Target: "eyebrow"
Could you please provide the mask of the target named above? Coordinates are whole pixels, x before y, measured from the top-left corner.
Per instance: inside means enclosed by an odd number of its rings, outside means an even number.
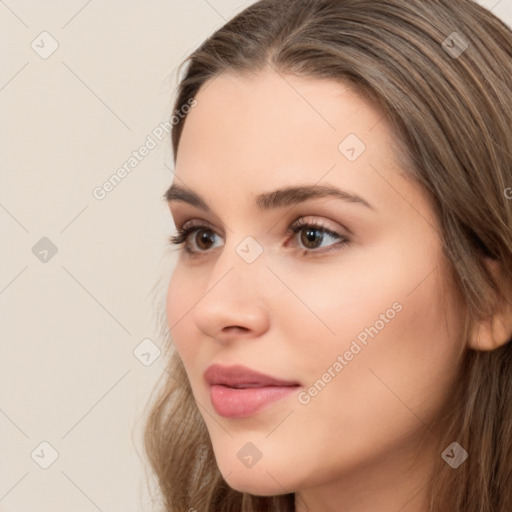
[[[364,199],[354,194],[341,190],[330,185],[312,185],[310,186],[303,186],[282,188],[269,192],[262,193],[256,197],[256,206],[261,210],[266,210],[299,204],[311,199],[326,198],[331,197],[362,205],[375,211],[375,208]],[[212,213],[211,209],[199,195],[190,189],[182,187],[177,184],[172,184],[164,195],[165,200],[169,203],[176,202],[184,202],[210,213]]]

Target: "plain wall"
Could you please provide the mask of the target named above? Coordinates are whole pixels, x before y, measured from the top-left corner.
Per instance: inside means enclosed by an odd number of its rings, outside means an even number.
[[[35,1],[9,0],[0,3],[0,134],[1,140],[0,233],[2,240],[0,275],[0,512],[95,512],[129,512],[154,510],[148,499],[141,448],[142,411],[163,369],[164,356],[157,357],[158,335],[154,304],[165,296],[151,291],[159,283],[165,287],[175,262],[166,242],[174,227],[161,196],[172,182],[172,158],[169,135],[158,141],[159,125],[169,119],[178,65],[204,38],[253,1],[233,0],[69,0]],[[512,26],[512,0],[487,0],[480,2]],[[98,190],[125,163],[130,171],[101,199]],[[133,168],[128,159],[146,143],[152,148]],[[52,463],[52,446],[59,456],[46,470],[42,466]]]

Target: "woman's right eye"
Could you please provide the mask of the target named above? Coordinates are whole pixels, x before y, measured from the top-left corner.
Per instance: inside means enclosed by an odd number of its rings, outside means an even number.
[[[171,236],[169,240],[171,244],[178,245],[184,244],[185,251],[190,254],[199,254],[207,251],[213,247],[210,246],[206,247],[202,247],[203,244],[208,245],[217,234],[210,228],[206,226],[189,226],[189,227],[177,229],[177,235]],[[195,241],[196,248],[190,248],[191,240]],[[196,236],[200,233],[202,233],[201,237]],[[192,237],[193,234],[197,235]]]

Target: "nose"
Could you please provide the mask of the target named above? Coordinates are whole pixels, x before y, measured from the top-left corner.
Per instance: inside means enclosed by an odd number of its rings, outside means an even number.
[[[217,260],[209,277],[207,285],[192,312],[194,322],[199,330],[204,334],[222,343],[242,338],[256,338],[264,334],[269,327],[269,307],[268,298],[270,294],[267,285],[269,274],[262,257],[252,263],[248,264],[237,254],[235,250],[224,247],[222,255]]]

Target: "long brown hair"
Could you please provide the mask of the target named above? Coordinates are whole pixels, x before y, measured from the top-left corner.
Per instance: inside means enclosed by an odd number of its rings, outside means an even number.
[[[512,275],[512,203],[505,192],[512,184],[512,31],[492,13],[470,0],[261,0],[243,11],[212,35],[181,65],[187,67],[178,85],[175,108],[179,112],[207,82],[226,70],[242,74],[257,72],[269,66],[277,72],[313,78],[325,78],[353,84],[357,90],[382,106],[396,135],[396,149],[405,170],[420,184],[432,201],[440,228],[440,236],[453,285],[463,298],[467,319],[465,335],[472,323],[493,313],[501,301],[511,301]],[[467,349],[445,418],[446,425],[439,443],[439,461],[428,487],[431,512],[512,512],[512,344],[488,351]],[[223,479],[216,464],[208,432],[192,394],[188,380],[162,314],[162,333],[170,359],[162,386],[155,394],[145,429],[145,448],[168,511],[249,512],[294,511],[294,493],[273,497],[254,496],[231,489]],[[456,471],[440,458],[443,450],[455,440],[471,454]],[[175,162],[186,116],[171,131]],[[488,259],[499,262],[500,274],[496,279],[483,260]]]

